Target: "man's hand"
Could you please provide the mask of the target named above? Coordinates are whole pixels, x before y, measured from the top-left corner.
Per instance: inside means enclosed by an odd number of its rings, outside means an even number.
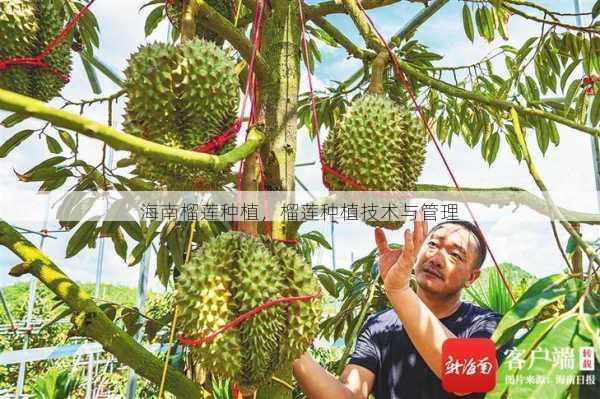
[[[392,250],[388,246],[384,231],[380,228],[376,228],[375,233],[375,238],[378,250],[380,274],[382,278],[386,292],[402,290],[409,288],[410,276],[416,260],[416,256],[427,235],[428,229],[427,222],[424,220],[422,211],[418,211],[414,223],[414,233],[407,229],[404,233],[404,248]]]

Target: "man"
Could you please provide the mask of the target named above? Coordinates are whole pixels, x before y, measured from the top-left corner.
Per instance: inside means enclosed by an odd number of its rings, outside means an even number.
[[[484,394],[462,393],[447,393],[441,386],[441,360],[442,344],[446,339],[456,337],[489,338],[500,320],[500,315],[460,300],[462,289],[471,285],[480,276],[480,269],[486,254],[484,239],[475,225],[465,221],[441,222],[428,233],[427,223],[419,211],[414,224],[414,231],[405,230],[403,249],[389,249],[383,230],[376,228],[375,237],[378,250],[380,271],[386,293],[393,309],[377,313],[368,318],[358,337],[355,350],[339,380],[327,372],[306,353],[293,363],[294,374],[302,389],[310,399],[367,399],[372,392],[376,399],[394,399],[481,398]],[[414,268],[417,285],[416,294],[408,285]]]

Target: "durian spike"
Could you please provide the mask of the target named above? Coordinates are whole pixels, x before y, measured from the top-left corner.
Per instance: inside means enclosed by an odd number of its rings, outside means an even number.
[[[370,84],[367,90],[369,94],[377,94],[381,95],[384,94],[384,87],[383,85],[385,69],[388,63],[389,57],[386,51],[382,51],[377,55],[373,61],[371,69],[371,75]]]

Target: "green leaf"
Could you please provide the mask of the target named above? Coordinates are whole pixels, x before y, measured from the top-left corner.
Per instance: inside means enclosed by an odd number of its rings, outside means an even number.
[[[512,308],[507,312],[498,325],[491,339],[495,341],[498,346],[502,346],[507,343],[517,330],[527,321],[535,317],[545,305],[555,302],[565,295],[564,289],[560,291],[561,284],[568,280],[570,277],[564,274],[555,274],[550,276],[540,279],[527,289]]]
[[[34,131],[29,129],[23,130],[17,133],[3,143],[0,147],[0,158],[6,157],[10,151],[11,151],[24,141],[26,139],[32,135]]]
[[[96,225],[100,217],[96,216],[91,218],[87,221],[83,222],[80,226],[71,237],[68,242],[66,252],[66,257],[69,258],[79,253],[82,249],[96,238]]]
[[[574,238],[572,236],[570,237],[569,238],[566,247],[566,254],[569,255],[573,254],[577,248],[577,244]]]
[[[566,109],[570,108],[574,98],[580,88],[580,82],[577,80],[575,80],[570,84],[564,99],[564,105]]]
[[[93,66],[88,60],[81,55],[82,52],[80,52],[80,58],[83,66],[91,88],[94,94],[100,94],[102,91],[95,68]]]
[[[48,149],[51,153],[57,154],[62,152],[62,148],[57,140],[50,136],[46,136],[46,142]]]
[[[570,65],[566,67],[561,78],[560,82],[560,86],[563,91],[565,90],[566,83],[574,70],[579,64],[581,60],[574,60]]]
[[[600,95],[595,95],[591,107],[590,119],[593,126],[596,126],[600,121]]]
[[[27,119],[30,115],[26,113],[13,113],[1,121],[0,124],[4,127],[9,128],[14,126]]]
[[[480,7],[476,9],[475,16],[475,20],[478,32],[480,36],[486,38],[487,36],[486,37],[485,22],[486,24],[483,8]]]
[[[122,230],[118,228],[111,233],[111,239],[113,243],[116,253],[125,261],[127,257],[127,244],[121,231]]]
[[[550,141],[557,147],[560,142],[560,136],[558,130],[554,121],[547,121],[546,123],[549,129],[550,133]]]
[[[311,231],[311,232],[303,234],[302,237],[303,238],[311,240],[317,242],[318,244],[326,249],[331,250],[332,248],[331,246],[322,233],[318,231]]]
[[[550,132],[546,129],[544,121],[540,119],[535,119],[534,124],[536,135],[537,142],[539,147],[544,155],[549,145],[550,136]]]
[[[75,141],[71,135],[67,132],[63,130],[58,131],[60,139],[65,143],[69,149],[70,149],[74,152],[76,152],[77,148],[76,142]]]
[[[600,0],[597,0],[593,6],[592,9],[592,16],[594,19],[598,17],[600,14]]]
[[[563,394],[569,389],[569,385],[556,383],[556,376],[560,374],[568,377],[573,376],[579,373],[578,366],[562,368],[560,362],[546,361],[538,358],[531,367],[524,367],[518,372],[526,381],[529,376],[542,375],[548,379],[547,383],[537,384],[514,384],[509,388],[510,398],[534,398],[557,399],[563,398]],[[578,319],[575,314],[571,314],[562,318],[556,323],[539,344],[539,348],[543,350],[545,347],[550,353],[556,348],[574,348],[574,353],[578,355],[582,346],[590,346],[591,342],[587,340],[585,336],[581,334],[581,327]]]
[[[322,286],[326,289],[329,294],[335,297],[337,297],[337,292],[336,285],[332,278],[329,275],[325,274],[320,274],[319,273],[318,278]]]
[[[135,265],[140,262],[148,245],[146,242],[139,242],[134,248],[131,253],[127,258],[127,263],[130,267]]]
[[[128,221],[124,221],[120,224],[130,237],[139,242],[145,242],[145,239],[142,231],[141,228],[138,223],[132,220]]]
[[[147,18],[145,22],[144,31],[146,37],[150,35],[157,27],[160,22],[164,16],[164,8],[166,8],[162,5],[153,9]]]
[[[540,93],[538,89],[537,85],[535,81],[532,77],[528,76],[526,76],[526,83],[530,94],[533,100],[539,100],[540,98]]]
[[[472,42],[474,41],[474,27],[471,13],[470,9],[466,3],[465,3],[463,7],[463,24],[465,33],[469,40]]]
[[[67,177],[65,176],[60,176],[57,178],[55,178],[44,181],[44,183],[38,188],[38,192],[40,193],[49,192],[55,190],[65,184]]]
[[[166,245],[161,245],[157,254],[157,265],[156,274],[163,286],[167,287],[169,281],[171,269],[170,267],[171,263],[169,259],[169,253],[168,249]]]

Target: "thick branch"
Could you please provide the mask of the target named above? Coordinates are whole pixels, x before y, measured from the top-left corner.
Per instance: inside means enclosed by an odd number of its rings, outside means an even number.
[[[197,4],[198,10],[197,18],[201,21],[203,25],[218,34],[229,42],[233,47],[237,49],[242,57],[249,63],[251,58],[253,46],[243,33],[236,28],[232,23],[209,5],[203,0],[195,0]],[[258,81],[263,82],[268,82],[270,77],[268,66],[260,54],[256,54],[255,69]]]
[[[357,3],[358,0],[342,0],[343,4],[365,42],[367,47],[379,53],[383,49],[383,45],[374,31]]]
[[[501,110],[510,111],[511,108],[515,108],[519,114],[544,118],[561,124],[591,135],[600,137],[600,129],[590,127],[579,124],[567,118],[537,109],[526,107],[506,101],[484,95],[480,93],[471,92],[434,78],[408,63],[398,58],[398,63],[404,72],[422,83],[447,95],[461,98],[483,104],[488,105]]]
[[[246,142],[223,155],[213,155],[174,148],[149,141],[142,138],[124,133],[113,128],[67,111],[49,106],[45,103],[32,98],[8,91],[0,89],[0,109],[15,112],[22,112],[51,123],[55,126],[76,131],[89,137],[99,139],[118,150],[125,150],[158,160],[174,162],[193,167],[213,168],[221,170],[253,153],[264,140],[264,135],[256,129],[251,129]]]
[[[349,54],[356,58],[361,59],[368,59],[373,58],[374,54],[370,52],[361,49],[332,24],[327,21],[324,17],[315,17],[312,21],[318,26],[331,36],[335,41],[346,49]]]
[[[346,13],[344,5],[335,1],[327,1],[311,6],[306,6],[306,14],[308,19],[312,19],[321,16],[325,16],[331,14],[342,13]],[[369,9],[376,8],[400,2],[402,0],[363,0],[362,4],[365,9]],[[422,3],[426,4],[428,0],[411,0],[409,1]]]
[[[414,17],[399,31],[390,39],[390,47],[393,48],[397,47],[401,42],[413,33],[419,27],[423,24],[438,11],[445,5],[450,1],[448,0],[435,0],[434,2],[422,10]]]
[[[503,207],[513,204],[526,206],[531,209],[542,215],[552,217],[553,213],[548,207],[548,204],[542,199],[524,189],[516,187],[500,187],[488,188],[462,187],[461,188],[468,202],[491,206],[492,205]],[[450,186],[433,184],[417,184],[415,191],[419,193],[419,198],[424,198],[448,201],[462,202],[462,197],[460,193],[454,186]],[[567,220],[590,225],[600,225],[600,214],[596,213],[586,213],[574,211],[559,207],[556,207]],[[335,194],[330,196],[319,198],[311,203],[320,206],[335,202]],[[299,228],[304,221],[290,222],[290,231],[296,233]]]
[[[131,367],[140,375],[157,384],[160,382],[162,367],[161,361],[114,324],[96,304],[88,293],[82,289],[73,281],[41,251],[4,221],[0,219],[0,245],[4,246],[29,265],[28,272],[37,278],[59,297],[73,312],[73,320],[80,333],[100,343],[106,351],[110,352],[122,363]],[[202,398],[202,389],[175,369],[169,367],[169,371],[166,388],[179,398]]]

